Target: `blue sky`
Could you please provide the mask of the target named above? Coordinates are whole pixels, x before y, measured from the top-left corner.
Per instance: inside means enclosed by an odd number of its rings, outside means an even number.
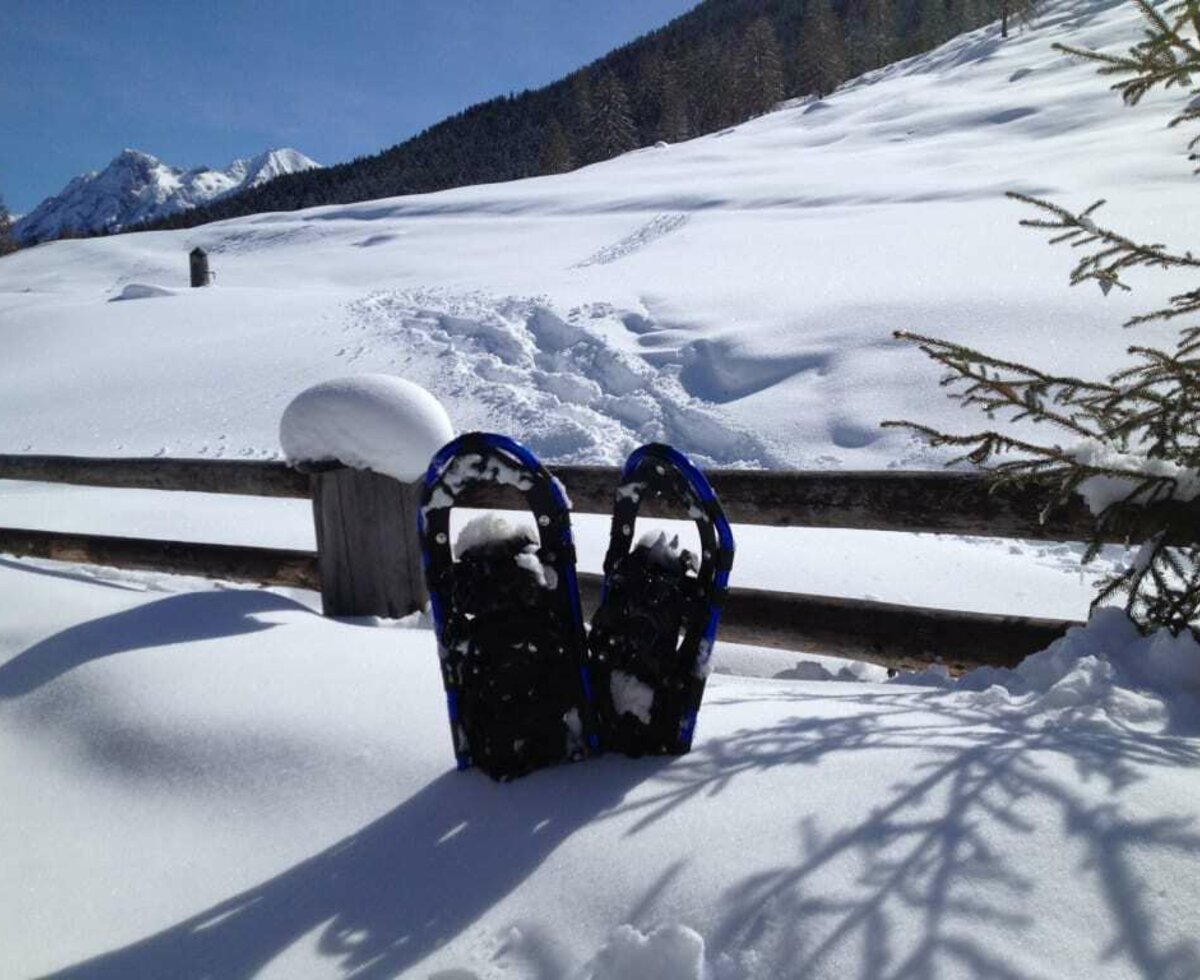
[[[698,0],[193,0],[0,0],[0,28],[4,51],[0,64],[0,192],[13,212],[24,213],[79,173],[101,168],[124,147],[138,148],[177,166],[219,166],[270,147],[293,146],[322,163],[337,162],[393,145],[445,116],[491,96],[540,86],[694,7]]]

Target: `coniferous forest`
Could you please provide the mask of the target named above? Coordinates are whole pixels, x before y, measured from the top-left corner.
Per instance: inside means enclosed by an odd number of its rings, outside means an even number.
[[[676,142],[728,127],[763,113],[785,98],[828,94],[843,81],[936,46],[955,35],[1002,16],[1005,22],[1027,20],[1033,0],[703,0],[695,9],[545,88],[498,97],[471,107],[378,154],[319,169],[285,175],[252,190],[133,230],[186,227],[247,214],[352,202],[563,172],[661,141]]]

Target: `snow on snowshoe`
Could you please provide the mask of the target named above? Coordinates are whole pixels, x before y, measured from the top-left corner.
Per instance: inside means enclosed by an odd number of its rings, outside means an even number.
[[[653,443],[636,450],[628,459],[616,495],[600,605],[593,618],[589,643],[591,673],[603,748],[632,755],[685,753],[690,749],[734,554],[733,532],[707,479],[683,454],[668,446]],[[658,498],[697,524],[702,554],[696,557],[662,534],[647,534],[634,545],[636,521],[641,501]]]
[[[512,779],[547,765],[583,757],[596,741],[590,706],[583,623],[579,602],[569,505],[560,485],[525,447],[503,436],[473,432],[453,440],[432,459],[424,484],[419,530],[458,767],[464,769],[474,765],[498,780]],[[471,488],[489,484],[507,484],[523,492],[538,529],[513,527],[496,515],[487,514],[466,524],[451,550],[450,519],[452,508],[468,500]]]

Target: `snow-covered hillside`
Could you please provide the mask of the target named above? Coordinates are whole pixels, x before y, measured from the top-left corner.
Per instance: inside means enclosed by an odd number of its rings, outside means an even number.
[[[76,177],[58,194],[43,200],[35,209],[14,223],[14,234],[23,242],[47,241],[65,233],[116,230],[160,218],[254,187],[281,175],[314,168],[320,165],[295,149],[271,149],[253,157],[238,159],[222,170],[196,168],[186,171],[167,165],[151,155],[126,148],[103,169]]]
[[[1051,51],[1053,40],[1114,49],[1137,37],[1138,16],[1129,4],[1070,0],[1052,5],[1038,28],[1002,41],[993,26],[869,77],[821,102],[795,104],[731,130],[678,145],[648,148],[570,174],[301,212],[261,215],[188,230],[49,244],[0,261],[0,451],[271,454],[279,415],[289,398],[311,383],[348,372],[393,371],[417,380],[445,400],[457,425],[511,431],[551,460],[614,461],[647,437],[666,437],[706,461],[774,466],[867,467],[933,465],[935,461],[906,434],[879,430],[881,419],[898,416],[964,424],[935,388],[937,369],[890,338],[896,327],[942,334],[1047,365],[1096,372],[1112,366],[1132,337],[1118,325],[1176,284],[1141,276],[1132,295],[1066,288],[1071,256],[1017,225],[1024,209],[1002,197],[1008,188],[1044,194],[1071,205],[1107,196],[1111,221],[1136,235],[1186,246],[1200,240],[1183,135],[1165,125],[1179,98],[1150,97],[1136,109],[1123,108],[1092,68]],[[197,244],[209,250],[218,284],[209,290],[186,290],[188,250]],[[179,291],[133,302],[112,302],[131,283]]]
[[[433,636],[426,623],[324,620],[311,593],[233,588],[189,579],[0,557],[0,786],[0,976],[475,980],[1074,980],[1200,980],[1200,650],[1192,641],[1140,637],[1112,610],[1013,672],[896,677],[821,656],[718,644],[692,754],[672,759],[599,758],[503,785],[455,771]],[[1200,240],[1183,134],[1165,127],[1174,98],[1124,110],[1090,68],[1053,53],[1053,40],[1117,50],[1139,36],[1130,4],[1055,0],[1036,29],[1003,41],[993,26],[849,86],[823,102],[793,104],[725,133],[642,151],[563,176],[238,220],[196,229],[44,244],[0,261],[0,451],[261,458],[277,454],[280,415],[299,391],[334,376],[398,373],[436,392],[459,430],[482,426],[519,436],[548,460],[615,462],[646,438],[668,438],[707,464],[837,467],[933,467],[942,458],[878,421],[895,416],[966,425],[936,389],[937,370],[890,338],[896,327],[942,334],[1052,367],[1106,371],[1133,337],[1117,325],[1179,284],[1138,277],[1133,295],[1065,288],[1071,256],[1019,228],[1007,188],[1045,194],[1072,205],[1108,196],[1113,221],[1137,235],[1186,247]],[[1027,615],[1083,616],[1090,590],[1074,545],[848,531],[738,527],[733,584]],[[309,502],[0,483],[0,525],[312,548]],[[580,567],[597,571],[608,535],[605,519],[575,520]],[[208,249],[217,285],[186,289],[188,250]]]

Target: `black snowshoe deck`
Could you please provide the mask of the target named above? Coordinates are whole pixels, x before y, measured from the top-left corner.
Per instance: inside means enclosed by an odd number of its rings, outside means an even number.
[[[603,748],[632,755],[685,753],[690,750],[734,553],[731,528],[707,479],[683,454],[665,445],[651,444],[633,452],[626,465],[615,501],[601,603],[592,621],[589,641],[591,676]],[[675,550],[664,538],[635,544],[634,530],[641,501],[652,498],[668,501],[697,525],[702,550],[699,557]]]
[[[453,441],[433,458],[425,481],[420,518],[420,535],[458,768],[476,766],[497,780],[511,779],[547,765],[584,757],[596,744],[585,656],[585,638],[575,573],[575,556],[568,503],[559,485],[528,450],[503,436],[472,432]],[[511,484],[523,492],[538,526],[536,538],[530,532],[480,537],[455,558],[450,541],[450,513],[472,487],[491,483]]]

